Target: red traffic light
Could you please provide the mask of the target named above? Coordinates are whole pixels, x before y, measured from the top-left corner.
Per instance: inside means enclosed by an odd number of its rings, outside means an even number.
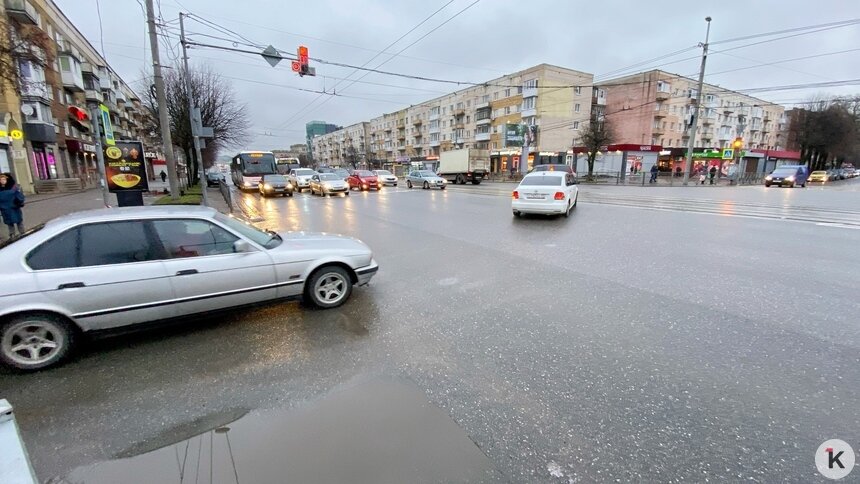
[[[306,46],[300,45],[298,48],[297,52],[300,64],[305,65],[307,65],[309,60],[308,55],[308,49]]]

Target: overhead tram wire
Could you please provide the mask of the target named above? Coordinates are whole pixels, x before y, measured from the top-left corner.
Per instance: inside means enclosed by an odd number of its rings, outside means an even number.
[[[842,21],[806,26],[748,35],[734,38],[720,40],[709,42],[711,46],[716,45],[770,36],[816,29],[823,29],[815,32],[860,24],[860,19],[851,19]]]

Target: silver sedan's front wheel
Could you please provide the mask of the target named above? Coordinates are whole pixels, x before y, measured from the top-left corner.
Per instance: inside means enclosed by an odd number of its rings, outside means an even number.
[[[9,366],[22,370],[37,370],[51,366],[59,362],[67,356],[73,344],[74,334],[69,323],[56,316],[44,314],[30,314],[13,318],[0,328],[0,361]]]
[[[335,266],[326,266],[317,270],[311,277],[306,290],[306,294],[312,303],[321,308],[331,308],[336,307],[344,303],[350,296],[352,289],[352,283],[349,275],[343,268]]]

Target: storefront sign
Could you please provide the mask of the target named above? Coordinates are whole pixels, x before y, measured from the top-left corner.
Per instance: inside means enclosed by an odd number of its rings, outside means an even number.
[[[19,140],[23,139],[24,135],[22,131],[17,129],[14,129],[9,132],[9,136],[14,140]]]
[[[113,193],[128,191],[143,191],[148,190],[148,185],[144,160],[144,152],[142,143],[138,141],[123,141],[116,142],[115,146],[109,146],[105,148],[105,156],[106,174],[109,191]]]
[[[692,156],[695,159],[710,158],[717,159],[721,159],[723,154],[719,151],[715,150],[709,150],[701,152],[694,152]]]
[[[109,110],[105,105],[101,104],[100,103],[99,107],[102,120],[103,130],[103,134],[107,145],[112,146],[116,144],[112,127]]]

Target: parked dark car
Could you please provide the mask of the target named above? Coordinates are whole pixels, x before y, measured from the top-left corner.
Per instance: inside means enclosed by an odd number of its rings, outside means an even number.
[[[220,171],[214,170],[209,170],[206,175],[206,179],[207,187],[217,186],[225,181],[225,176]]]
[[[808,169],[805,165],[784,165],[778,167],[770,174],[765,177],[765,187],[769,187],[772,185],[784,186],[792,188],[798,185],[805,188],[809,174]]]

